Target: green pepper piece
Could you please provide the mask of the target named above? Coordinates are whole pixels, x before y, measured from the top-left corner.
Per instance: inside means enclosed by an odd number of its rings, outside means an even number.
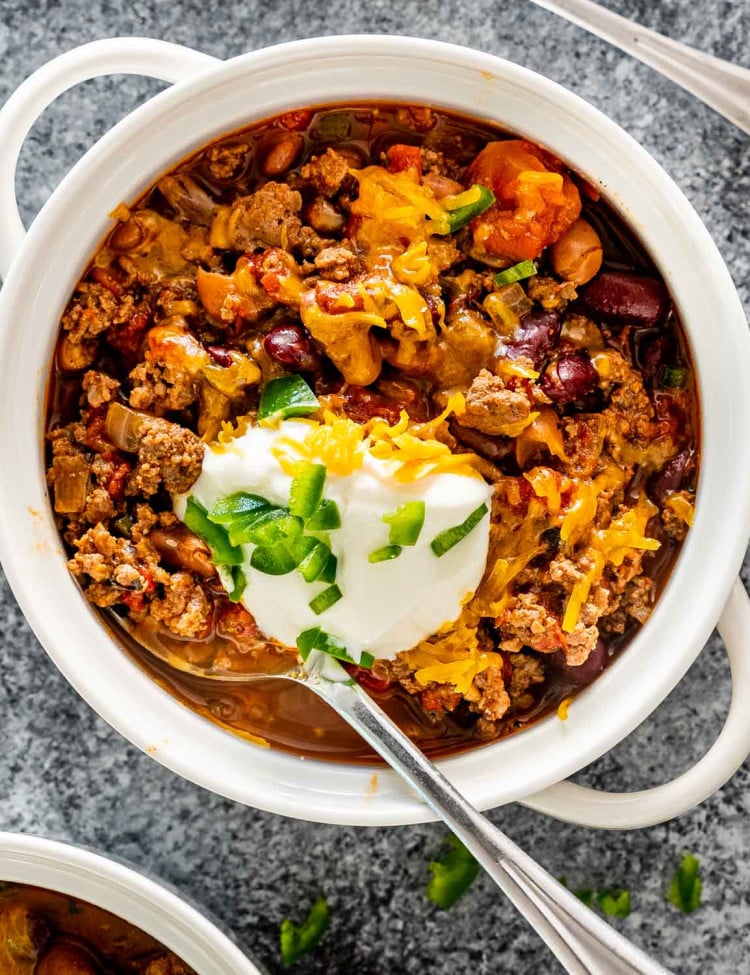
[[[523,280],[533,276],[537,274],[537,268],[533,261],[526,260],[503,270],[499,272],[494,276],[493,281],[496,286],[502,286]]]
[[[309,519],[314,513],[321,503],[327,472],[324,465],[314,463],[304,462],[297,466],[295,476],[291,483],[289,495],[289,509],[292,514],[304,520]]]
[[[247,583],[245,574],[241,566],[235,565],[231,570],[233,586],[232,590],[227,594],[230,601],[235,603],[240,601],[244,592]]]
[[[438,534],[430,544],[435,555],[441,557],[462,540],[480,523],[489,510],[487,504],[483,503],[468,516],[463,523],[448,529]]]
[[[307,917],[301,926],[296,926],[289,918],[282,921],[280,928],[280,943],[281,959],[284,966],[288,967],[310,952],[319,942],[329,925],[329,913],[327,903],[324,898],[319,898],[313,905]]]
[[[313,544],[307,553],[300,560],[297,567],[306,582],[311,583],[319,579],[325,570],[331,555],[330,549],[322,541],[315,539],[311,539]]]
[[[671,365],[664,368],[663,384],[669,388],[683,388],[687,379],[688,371],[685,367],[677,365]]]
[[[368,556],[369,563],[378,563],[396,559],[402,552],[402,546],[398,545],[388,545],[371,552]]]
[[[260,496],[243,492],[237,492],[231,495],[218,499],[212,506],[208,513],[209,520],[217,524],[227,525],[237,520],[260,514],[271,509],[273,505],[266,499]]]
[[[450,909],[465,893],[479,874],[479,863],[456,836],[451,835],[446,839],[450,850],[438,860],[429,863],[429,870],[433,875],[427,887],[427,897],[439,907],[445,910]]]
[[[382,521],[390,526],[389,541],[393,546],[412,546],[416,544],[423,526],[425,518],[425,501],[413,501],[402,504],[393,512],[382,516]]]
[[[307,530],[312,531],[328,531],[337,529],[341,527],[341,516],[337,503],[329,499],[322,499],[316,510],[307,520],[306,525]]]
[[[297,647],[303,660],[306,661],[313,650],[317,650],[342,661],[367,669],[371,668],[374,662],[373,655],[364,651],[358,664],[350,655],[342,643],[336,638],[327,633],[318,626],[301,632],[297,639]]]
[[[336,141],[341,141],[350,138],[352,121],[349,115],[341,113],[332,113],[323,116],[315,127],[315,138],[325,142]]]
[[[248,521],[237,522],[230,526],[228,530],[230,542],[236,545],[248,543],[268,546],[280,543],[300,535],[303,529],[302,520],[289,514],[288,510],[281,508],[274,508]]]
[[[296,568],[296,561],[285,545],[281,544],[276,544],[272,546],[258,546],[253,550],[250,563],[256,570],[265,574],[278,576],[288,574]]]
[[[309,608],[318,616],[332,606],[342,598],[342,593],[338,586],[334,584],[321,592],[309,602]]]
[[[278,377],[268,382],[262,392],[258,412],[258,420],[306,416],[316,412],[320,408],[320,404],[312,390],[302,377],[295,375]]]
[[[187,527],[206,542],[211,551],[212,558],[216,565],[240,565],[243,561],[243,553],[241,548],[230,542],[226,529],[211,522],[208,518],[206,509],[192,494],[187,500],[184,522]]]
[[[454,233],[463,227],[494,204],[496,199],[490,189],[480,184],[473,184],[468,190],[458,196],[456,200],[470,199],[464,205],[459,204],[456,208],[449,211],[447,215],[448,219],[448,233]]]
[[[338,562],[337,557],[331,552],[329,552],[325,567],[318,577],[316,581],[331,583],[335,582]]]

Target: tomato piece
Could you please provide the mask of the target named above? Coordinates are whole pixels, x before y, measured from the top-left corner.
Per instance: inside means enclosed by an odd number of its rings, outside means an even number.
[[[416,146],[401,144],[396,144],[389,147],[386,153],[388,168],[391,173],[405,172],[411,170],[415,170],[417,174],[421,175],[422,169],[422,151],[420,147]]]
[[[521,139],[488,143],[467,169],[466,184],[479,183],[491,189],[497,202],[472,222],[473,241],[478,251],[517,262],[535,259],[548,246],[557,241],[578,218],[581,211],[580,193],[570,177],[560,171],[561,165],[543,150]]]

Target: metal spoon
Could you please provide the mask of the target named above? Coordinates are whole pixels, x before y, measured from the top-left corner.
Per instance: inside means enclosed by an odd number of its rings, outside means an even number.
[[[744,132],[750,134],[750,69],[713,57],[637,24],[600,6],[591,0],[532,0],[537,4],[587,30],[635,57],[683,87],[733,123]]]
[[[409,784],[457,836],[572,975],[670,975],[669,971],[623,937],[574,896],[475,809],[377,704],[372,700],[335,660],[320,654],[315,662],[312,654],[304,668],[298,665],[283,673],[255,674],[221,671],[191,663],[159,644],[138,643],[171,668],[199,677],[226,682],[247,682],[271,676],[302,683],[332,707]]]

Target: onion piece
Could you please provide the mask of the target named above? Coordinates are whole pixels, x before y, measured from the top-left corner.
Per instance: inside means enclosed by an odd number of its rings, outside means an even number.
[[[147,417],[118,402],[113,402],[108,409],[105,424],[107,436],[116,447],[128,453],[136,453],[140,445],[143,433],[143,427]]]
[[[56,513],[65,514],[76,514],[82,512],[85,506],[89,486],[91,465],[81,455],[57,456],[53,461],[54,483],[54,505]]]

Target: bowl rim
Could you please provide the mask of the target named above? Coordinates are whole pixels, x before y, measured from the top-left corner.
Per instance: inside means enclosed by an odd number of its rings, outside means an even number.
[[[581,720],[562,723],[548,717],[522,733],[441,761],[441,769],[481,808],[517,800],[568,776],[600,756],[634,729],[668,694],[690,666],[714,626],[741,563],[750,526],[750,385],[718,385],[727,368],[750,353],[750,342],[742,306],[717,249],[691,205],[661,167],[620,127],[578,96],[530,70],[494,56],[443,42],[384,35],[351,35],[290,42],[238,56],[160,94],[131,113],[100,140],[67,175],[38,216],[0,294],[0,321],[20,314],[32,321],[44,289],[61,289],[34,265],[47,239],[63,237],[71,199],[80,199],[93,172],[110,187],[126,181],[118,153],[125,141],[138,146],[158,120],[168,132],[182,124],[189,105],[227,92],[252,77],[261,96],[272,78],[289,71],[326,73],[321,92],[334,84],[337,72],[367,59],[366,71],[379,71],[384,86],[397,84],[385,74],[397,65],[403,73],[424,70],[444,86],[459,77],[488,92],[479,112],[454,95],[380,97],[385,101],[428,101],[503,124],[500,111],[491,112],[489,98],[523,98],[529,110],[553,112],[563,120],[550,148],[574,164],[583,138],[616,151],[609,180],[576,165],[623,212],[647,245],[675,297],[696,358],[703,419],[701,441],[702,465],[695,524],[650,621],[619,659],[575,701]],[[394,773],[370,766],[340,766],[256,748],[192,714],[142,673],[112,701],[111,680],[123,672],[113,664],[106,677],[78,655],[68,632],[62,632],[55,614],[74,622],[78,638],[112,646],[93,631],[93,614],[70,579],[57,574],[59,589],[41,608],[28,562],[47,572],[37,554],[10,541],[21,533],[19,505],[7,474],[0,477],[0,556],[17,599],[48,653],[80,694],[125,737],[189,780],[235,800],[294,817],[355,825],[384,825],[427,821],[435,817],[401,785]],[[678,274],[650,244],[660,220],[684,230],[671,244],[698,259],[706,282],[700,291],[685,268]],[[53,552],[66,577],[68,572],[48,531],[49,514],[37,509],[24,536]],[[0,333],[0,378],[22,349],[7,326]],[[712,344],[698,328],[711,312],[723,323],[722,342]],[[351,94],[306,99],[315,105],[356,100],[365,82],[358,79]],[[732,476],[721,484],[717,472],[733,443]],[[646,642],[673,646],[656,664],[646,651]],[[144,186],[172,163],[161,158],[140,181]],[[246,124],[285,109],[267,105],[261,112],[248,112]],[[637,172],[643,201],[630,202],[632,173]],[[0,440],[14,432],[7,416],[0,416]],[[603,714],[601,702],[608,694],[622,705]],[[624,694],[624,674],[639,688],[640,696]],[[491,753],[504,775],[486,774]],[[219,135],[202,128],[196,147]],[[286,109],[300,106],[300,98],[287,98]],[[186,154],[184,149],[169,156],[174,162]],[[517,124],[511,128],[525,135],[529,129]],[[33,501],[42,506],[37,483]],[[522,770],[519,759],[534,757]]]
[[[123,861],[78,845],[31,835],[4,832],[0,833],[0,880],[42,887],[92,904],[127,921],[153,937],[192,967],[198,975],[262,975],[261,971],[226,933],[200,909],[175,890],[141,873]]]

